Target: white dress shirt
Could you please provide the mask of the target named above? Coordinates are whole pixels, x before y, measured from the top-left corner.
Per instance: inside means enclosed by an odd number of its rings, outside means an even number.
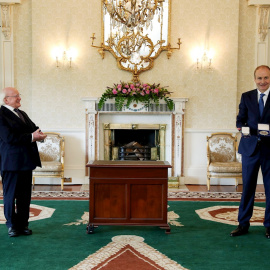
[[[268,97],[270,90],[270,86],[263,94],[266,94],[263,96],[264,106],[265,106],[266,101]],[[262,94],[262,92],[261,92],[257,89],[258,93],[257,97],[258,99],[258,103],[260,98],[260,94]]]

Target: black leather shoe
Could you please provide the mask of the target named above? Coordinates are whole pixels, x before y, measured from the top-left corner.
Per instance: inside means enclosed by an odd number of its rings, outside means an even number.
[[[265,234],[266,238],[270,239],[270,227],[266,227],[266,231]]]
[[[27,227],[22,228],[24,229],[20,229],[19,233],[23,235],[32,235],[32,230],[31,230]]]
[[[239,225],[237,228],[230,233],[230,236],[240,236],[248,233],[248,231],[249,227],[244,227]]]
[[[8,229],[8,233],[9,237],[15,237],[19,236],[19,234],[18,230],[15,229],[11,227]]]

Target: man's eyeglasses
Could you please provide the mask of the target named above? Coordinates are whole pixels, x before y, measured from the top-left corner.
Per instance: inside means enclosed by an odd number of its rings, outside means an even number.
[[[11,96],[4,96],[7,98],[8,97],[12,97],[17,98],[21,97],[21,94],[17,94],[19,95]]]

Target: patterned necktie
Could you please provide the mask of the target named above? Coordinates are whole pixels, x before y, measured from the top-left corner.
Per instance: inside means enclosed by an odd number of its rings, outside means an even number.
[[[14,110],[18,115],[21,120],[25,123],[25,120],[22,114],[18,109],[14,109]]]
[[[263,97],[265,94],[261,93],[260,96],[259,102],[259,106],[260,118],[262,116],[264,108],[264,104]]]

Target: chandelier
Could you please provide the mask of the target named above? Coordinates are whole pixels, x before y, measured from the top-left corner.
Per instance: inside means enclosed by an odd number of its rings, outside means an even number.
[[[108,12],[112,19],[112,23],[113,27],[116,26],[122,28],[122,32],[126,32],[128,30],[132,30],[136,28],[141,31],[144,27],[148,28],[150,26],[155,14],[161,17],[162,11],[162,7],[164,0],[103,0],[104,13]]]
[[[91,37],[92,41],[92,47],[97,47],[103,59],[105,55],[104,51],[110,51],[116,59],[119,68],[133,73],[133,82],[139,81],[139,74],[152,68],[154,64],[154,59],[156,59],[162,51],[167,50],[167,56],[169,59],[174,49],[180,49],[180,37],[178,40],[178,48],[172,48],[169,41],[170,21],[170,0],[102,0],[103,20],[103,34],[102,32],[103,41],[100,46],[94,46],[95,34]]]

